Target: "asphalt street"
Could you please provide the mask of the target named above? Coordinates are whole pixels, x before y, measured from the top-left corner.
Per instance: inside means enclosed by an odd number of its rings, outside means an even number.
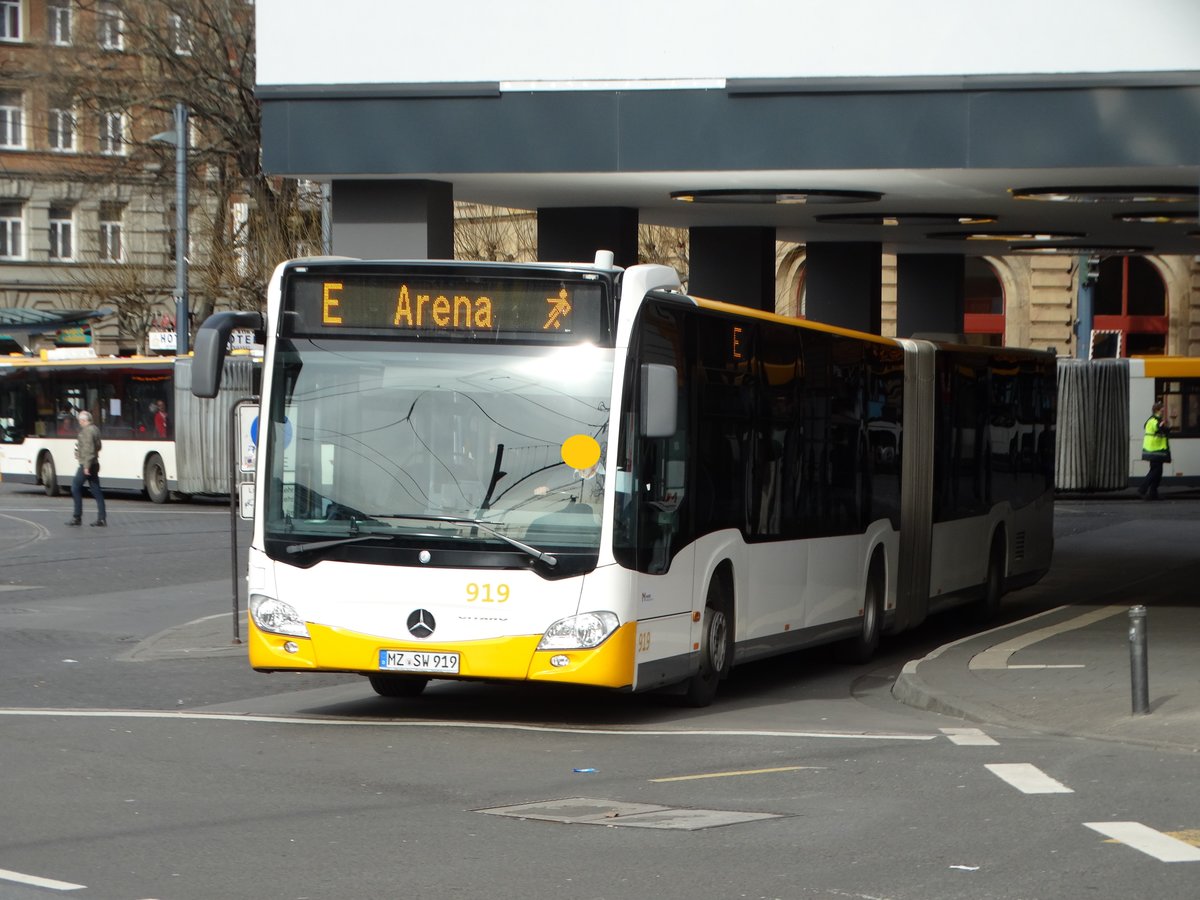
[[[312,898],[430,896],[774,898],[1195,898],[1200,868],[1185,852],[1200,849],[1200,753],[1095,735],[1054,733],[1014,715],[987,722],[912,707],[892,693],[904,667],[956,643],[991,640],[948,616],[887,642],[875,662],[848,668],[823,651],[786,656],[740,669],[708,710],[685,710],[670,697],[464,684],[433,685],[419,701],[386,700],[355,677],[262,675],[250,672],[233,638],[228,509],[215,503],[155,506],[132,496],[110,499],[109,529],[66,529],[67,502],[0,484],[0,743],[5,801],[0,807],[0,898]],[[1165,548],[1139,545],[1139,523],[1177,521],[1181,540],[1200,507],[1192,498],[1158,504],[1068,500],[1059,504],[1057,569],[1040,586],[1007,597],[1001,628],[1097,597],[1144,576],[1115,547],[1165,573]],[[1089,562],[1089,546],[1105,546],[1107,558]],[[1146,540],[1163,541],[1162,524]]]

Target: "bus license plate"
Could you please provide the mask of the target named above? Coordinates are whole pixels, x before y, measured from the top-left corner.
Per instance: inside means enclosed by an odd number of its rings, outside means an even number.
[[[379,668],[383,670],[449,674],[457,674],[459,670],[459,654],[439,651],[401,651],[384,649],[379,651]]]

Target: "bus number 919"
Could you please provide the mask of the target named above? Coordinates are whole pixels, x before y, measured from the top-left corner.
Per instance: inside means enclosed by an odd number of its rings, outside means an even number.
[[[466,588],[466,598],[468,602],[495,603],[505,603],[509,598],[510,590],[508,585],[503,583],[494,586],[489,583],[467,583]]]

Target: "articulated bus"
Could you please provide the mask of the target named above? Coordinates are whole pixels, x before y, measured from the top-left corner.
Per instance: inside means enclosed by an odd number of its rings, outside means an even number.
[[[1200,358],[1174,357],[1143,357],[1129,359],[1130,478],[1139,483],[1147,474],[1147,465],[1141,458],[1144,428],[1155,399],[1162,398],[1171,427],[1169,441],[1173,462],[1164,465],[1164,484],[1200,485]]]
[[[78,464],[74,457],[78,412],[88,410],[102,433],[101,480],[105,489],[141,489],[154,503],[165,503],[175,491],[181,494],[221,494],[229,491],[228,430],[231,404],[235,399],[256,395],[262,362],[241,354],[228,356],[221,403],[199,399],[190,392],[191,358],[152,357],[55,359],[11,357],[0,360],[0,479],[7,482],[42,486],[49,497],[69,488]]]
[[[603,250],[591,265],[301,260],[281,264],[269,285],[267,314],[223,313],[209,319],[197,335],[193,390],[205,397],[218,390],[225,338],[235,326],[265,330],[266,352],[248,577],[249,661],[257,671],[329,671],[361,674],[384,697],[414,696],[432,679],[524,680],[642,691],[672,686],[695,706],[709,703],[731,667],[774,654],[838,641],[851,659],[868,659],[884,633],[913,627],[935,610],[960,603],[994,611],[1003,592],[1037,580],[1051,564],[1056,363],[1050,354],[886,339],[689,296],[672,269],[651,264],[617,269]]]

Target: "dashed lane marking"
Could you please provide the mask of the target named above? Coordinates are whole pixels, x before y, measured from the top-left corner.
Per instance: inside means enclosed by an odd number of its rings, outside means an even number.
[[[1003,780],[1024,793],[1028,794],[1073,793],[1074,791],[1047,775],[1035,766],[1028,764],[987,764],[986,768]]]
[[[998,746],[998,742],[979,729],[975,728],[941,728],[941,730],[952,743],[961,746]]]
[[[1089,828],[1163,862],[1200,862],[1200,848],[1137,822],[1093,822],[1083,824]]]
[[[707,779],[727,777],[756,775],[816,769],[821,769],[825,767],[811,766],[788,766],[779,767],[708,773],[649,779],[653,783],[664,783]]]
[[[72,891],[86,888],[85,885],[70,883],[26,874],[0,868],[0,880],[9,881],[26,885],[60,891]]]

